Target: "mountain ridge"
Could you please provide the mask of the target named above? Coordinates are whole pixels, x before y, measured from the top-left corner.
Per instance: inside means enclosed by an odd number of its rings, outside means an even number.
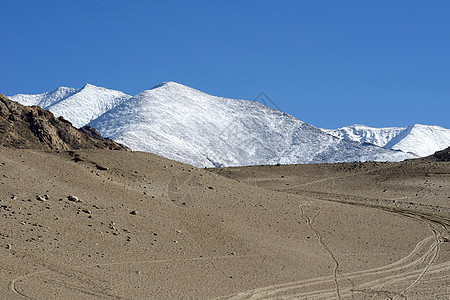
[[[413,153],[418,156],[423,157],[431,155],[435,152],[450,146],[450,130],[440,126],[416,124],[402,127],[389,127],[377,128],[357,124],[334,129],[322,129],[326,132],[340,138],[356,141],[371,143],[387,149],[398,150]]]
[[[278,111],[253,101],[233,99],[210,95],[190,87],[171,81],[165,81],[134,96],[88,84],[79,89],[74,89],[62,87],[55,90],[64,97],[58,100],[54,92],[46,103],[53,103],[47,108],[57,115],[62,115],[79,127],[86,125],[92,126],[101,134],[126,145],[134,150],[154,153],[172,159],[198,166],[231,166],[280,163],[285,164],[363,161],[370,160],[395,161],[422,156],[427,149],[416,152],[409,149],[415,143],[406,137],[398,141],[403,147],[386,147],[384,146],[408,127],[381,128],[377,129],[362,125],[357,125],[359,132],[350,136],[338,135],[336,131],[317,128],[283,112]],[[16,95],[11,98],[29,102],[33,95],[28,95],[28,99],[22,95]],[[44,93],[34,96],[42,101]]]
[[[342,140],[327,134],[315,127],[299,120],[285,113],[274,110],[256,102],[212,96],[181,84],[171,82],[158,85],[135,96],[96,119],[89,124],[101,133],[129,146],[134,150],[150,152],[200,167],[253,165],[258,164],[273,164],[314,163],[334,161],[376,160],[401,160],[412,156],[375,147],[367,147],[357,143]]]
[[[86,83],[81,88],[77,89],[61,87],[49,92],[35,95],[22,94],[14,95],[9,98],[24,105],[37,105],[43,108],[51,111],[57,116],[63,116],[70,121],[74,126],[78,128],[82,127],[112,108],[124,101],[128,100],[131,96],[119,91],[105,88]]]

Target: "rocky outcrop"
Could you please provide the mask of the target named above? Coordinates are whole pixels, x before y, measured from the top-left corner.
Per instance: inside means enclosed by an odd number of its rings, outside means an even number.
[[[6,96],[0,94],[0,146],[27,149],[61,150],[66,149],[99,149],[126,150],[129,149],[111,140],[95,135],[90,135],[73,127],[71,123],[62,117],[56,118],[52,113],[37,106],[24,106],[7,98]]]
[[[441,151],[436,152],[433,156],[439,161],[450,161],[450,147],[447,148]]]

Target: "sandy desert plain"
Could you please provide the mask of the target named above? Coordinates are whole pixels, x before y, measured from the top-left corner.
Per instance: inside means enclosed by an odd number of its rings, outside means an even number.
[[[434,157],[395,163],[355,163],[199,169],[147,153],[106,150],[42,151],[4,148],[0,149],[0,299],[290,299],[450,299],[450,162],[437,161]]]

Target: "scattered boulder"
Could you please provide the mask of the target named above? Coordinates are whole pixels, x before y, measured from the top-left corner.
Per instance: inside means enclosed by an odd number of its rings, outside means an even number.
[[[124,145],[119,143],[115,142],[109,138],[105,138],[92,127],[87,125],[79,129],[81,132],[94,139],[95,140],[103,141],[107,149],[116,150],[120,150],[131,151],[131,149]]]
[[[138,210],[134,210],[130,212],[130,214],[135,215],[136,215],[140,212],[136,211]]]
[[[99,171],[100,170],[105,171],[109,169],[108,167],[105,167],[97,164],[96,167]]]
[[[76,202],[82,202],[78,197],[71,195],[70,195],[67,197],[69,201]]]
[[[49,200],[49,196],[47,195],[36,195],[36,200],[43,202],[45,202]]]

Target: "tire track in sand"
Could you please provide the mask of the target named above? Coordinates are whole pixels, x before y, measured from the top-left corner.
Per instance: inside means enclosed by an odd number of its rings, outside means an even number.
[[[408,217],[425,224],[429,227],[433,235],[428,237],[417,243],[412,252],[407,256],[392,264],[382,267],[354,272],[340,275],[348,279],[356,279],[361,280],[361,276],[364,276],[364,282],[353,287],[343,287],[341,282],[340,291],[340,296],[343,296],[342,292],[346,291],[345,296],[349,296],[347,292],[362,292],[374,294],[374,299],[379,295],[388,296],[393,299],[406,298],[404,294],[421,280],[425,274],[430,272],[435,273],[450,270],[450,262],[445,262],[432,267],[433,264],[439,253],[439,249],[440,245],[443,241],[441,232],[433,227],[437,226],[448,233],[446,219],[412,212],[411,211],[391,210],[380,207],[382,209],[392,213],[396,213],[405,217]],[[237,294],[216,298],[217,299],[258,299],[283,298],[292,296],[297,297],[308,297],[308,299],[320,299],[324,297],[328,299],[336,297],[336,289],[318,287],[314,291],[301,293],[296,293],[295,290],[310,288],[315,285],[325,285],[335,281],[333,276],[326,276],[317,278],[263,287],[242,292]],[[397,283],[406,281],[411,279],[413,282],[400,292],[382,290],[389,283]],[[418,259],[411,259],[422,252],[424,252]],[[377,277],[371,280],[370,276]],[[429,244],[429,248],[425,247]],[[286,295],[279,295],[282,293]]]
[[[306,215],[304,210],[302,206],[300,206],[301,214],[302,217],[306,219],[306,222],[309,229],[314,232],[315,235],[318,240],[319,244],[329,255],[333,261],[334,265],[333,274],[333,279],[335,286],[336,297],[341,300],[339,285],[338,278],[340,275],[338,270],[339,266],[339,264],[334,254],[324,242],[322,237],[318,230],[313,227],[313,224],[319,215],[321,211],[321,209],[318,210],[316,214],[314,214],[312,218]]]
[[[234,259],[254,257],[254,255],[235,255],[231,256],[227,254],[226,256],[204,257],[185,258],[179,259],[171,259],[151,260],[129,261],[122,261],[110,263],[88,265],[86,266],[78,266],[70,268],[70,266],[66,268],[72,271],[78,269],[85,269],[99,267],[99,266],[103,267],[119,265],[140,264],[144,264],[165,263],[179,261],[202,261],[216,259]],[[52,273],[63,275],[56,270],[50,269],[46,269],[38,271],[29,273],[15,278],[10,281],[9,284],[10,289],[16,294],[26,299],[32,300],[36,300],[39,298],[34,298],[22,291],[17,287],[18,282],[20,281],[47,273]],[[92,296],[96,296],[100,299],[130,299],[123,297],[106,293],[97,292],[92,290],[74,286],[70,286],[65,282],[64,287],[68,289],[75,290],[81,293]]]

